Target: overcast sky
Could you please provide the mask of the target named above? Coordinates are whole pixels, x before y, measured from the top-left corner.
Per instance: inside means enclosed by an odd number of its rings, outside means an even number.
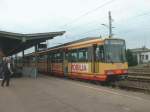
[[[57,37],[53,40],[49,41],[49,45],[54,45],[74,40],[87,37],[91,37],[100,36],[104,37],[108,35],[108,29],[100,24],[108,24],[108,11],[110,10],[112,13],[113,22],[114,30],[113,28],[114,37],[125,38],[128,48],[133,48],[140,47],[144,45],[150,48],[150,0],[0,0],[0,30],[13,32],[20,33],[35,33],[44,32],[63,31],[63,30],[67,31],[65,35],[61,37]]]

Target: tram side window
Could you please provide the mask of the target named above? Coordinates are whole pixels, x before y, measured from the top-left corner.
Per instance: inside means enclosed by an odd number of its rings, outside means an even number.
[[[96,57],[96,61],[100,61],[103,62],[104,60],[104,50],[103,46],[97,46],[95,52]]]
[[[63,60],[63,56],[61,52],[60,52],[56,54],[56,59],[58,63],[61,63]]]
[[[55,62],[55,53],[52,52],[51,56],[52,58],[51,57],[51,62]]]
[[[52,56],[52,61],[51,59],[52,62],[61,63],[63,60],[63,56],[61,52],[57,53],[53,53]]]
[[[77,50],[74,50],[70,52],[70,57],[69,61],[73,62],[77,62],[78,58]]]
[[[104,46],[99,46],[100,50],[100,55],[101,53],[100,57],[100,61],[104,62],[105,58],[104,53]]]
[[[69,53],[67,52],[66,51],[64,59],[65,58],[67,61],[69,57]]]
[[[48,52],[47,59],[50,63],[52,59],[52,55],[51,52]]]
[[[38,62],[40,62],[44,59],[41,58],[43,58],[41,54],[38,58]]]
[[[40,55],[38,59],[39,63],[41,61],[46,61],[47,59],[47,55]],[[34,61],[35,61],[35,59],[31,59]]]
[[[57,62],[57,53],[55,53],[54,56],[54,62],[58,63]]]
[[[78,54],[79,52],[79,55],[78,59],[81,63],[82,62],[88,61],[88,53],[86,48],[82,48],[84,49],[79,49]]]
[[[43,60],[46,61],[47,61],[47,57],[48,57],[45,53]]]
[[[88,50],[88,61],[91,62],[92,61],[93,53],[93,47],[89,47]]]
[[[59,62],[60,58],[60,53],[56,53],[56,62]]]

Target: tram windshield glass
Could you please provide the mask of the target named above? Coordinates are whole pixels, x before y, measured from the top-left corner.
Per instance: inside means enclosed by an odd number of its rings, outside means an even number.
[[[125,45],[125,41],[120,39],[107,39],[109,40],[105,40],[105,46],[104,44],[105,48],[104,47],[105,51],[105,58],[106,62],[111,63],[112,63],[119,62],[117,63],[121,62],[125,62],[126,61],[125,50],[126,49]]]

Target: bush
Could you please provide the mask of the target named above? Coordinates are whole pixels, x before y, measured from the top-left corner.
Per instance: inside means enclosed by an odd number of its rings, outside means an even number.
[[[128,49],[126,53],[127,61],[129,66],[136,66],[138,64],[137,61],[137,57],[135,56],[133,56],[132,52]]]

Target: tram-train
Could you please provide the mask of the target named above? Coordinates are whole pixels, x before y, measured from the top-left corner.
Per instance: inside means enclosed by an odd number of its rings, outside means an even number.
[[[112,38],[103,39],[99,38],[86,38],[80,40],[61,45],[44,50],[32,53],[25,56],[23,61],[24,65],[23,66],[26,66],[37,67],[39,72],[60,76],[74,78],[78,78],[87,80],[102,81],[112,81],[120,79],[124,79],[127,76],[128,72],[128,65],[126,59],[126,49],[125,40],[122,39]],[[20,59],[20,61],[16,61],[18,66],[22,66],[22,62]]]

